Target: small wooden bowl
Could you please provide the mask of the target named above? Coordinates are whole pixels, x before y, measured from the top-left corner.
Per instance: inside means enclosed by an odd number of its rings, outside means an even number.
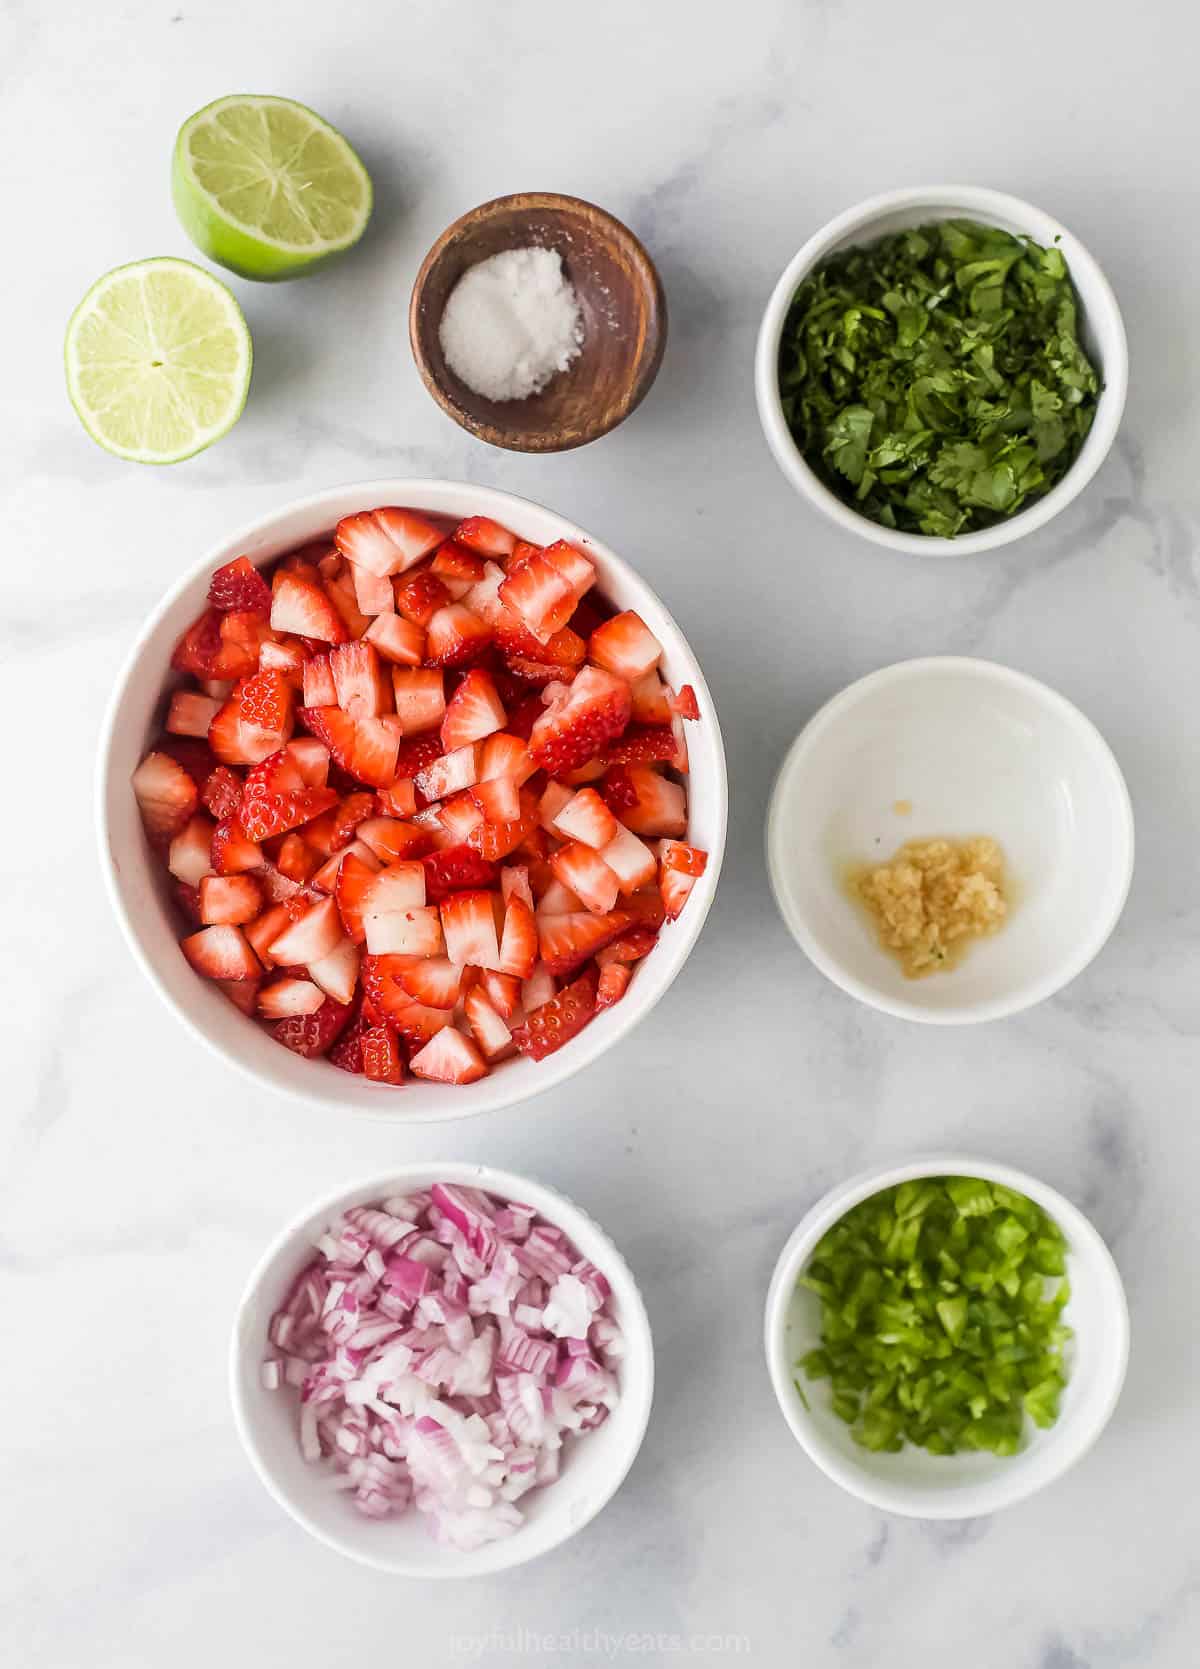
[[[414,283],[409,314],[410,341],[417,367],[428,390],[446,412],[473,435],[497,447],[526,452],[550,452],[578,447],[610,431],[635,409],[650,388],[661,364],[668,329],[665,299],[658,272],[640,241],[616,218],[584,200],[552,193],[522,193],[495,199],[467,212],[440,236],[427,254]],[[538,394],[522,401],[496,402],[474,392],[447,367],[438,333],[447,298],[460,277],[470,267],[506,249],[539,246],[557,250],[579,298],[585,332],[580,356]]]

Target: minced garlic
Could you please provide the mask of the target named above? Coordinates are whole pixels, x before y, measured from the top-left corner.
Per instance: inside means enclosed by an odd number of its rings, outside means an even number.
[[[867,907],[876,925],[881,945],[896,956],[906,977],[917,978],[956,966],[972,939],[995,933],[1006,919],[1003,852],[994,839],[981,837],[959,842],[941,839],[907,841],[888,863],[856,869],[849,882],[853,896]]]

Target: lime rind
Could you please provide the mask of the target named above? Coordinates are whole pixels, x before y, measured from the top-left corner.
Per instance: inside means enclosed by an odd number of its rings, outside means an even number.
[[[195,455],[228,432],[242,414],[251,378],[253,351],[249,329],[234,295],[222,281],[190,262],[171,257],[159,257],[126,264],[101,276],[85,294],[68,321],[64,349],[68,395],[84,428],[95,442],[116,457],[140,463],[171,464]]]

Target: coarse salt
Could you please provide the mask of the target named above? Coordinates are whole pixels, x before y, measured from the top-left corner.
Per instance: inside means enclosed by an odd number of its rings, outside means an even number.
[[[556,250],[530,247],[503,251],[471,267],[456,284],[447,301],[439,329],[440,343],[449,368],[474,392],[495,401],[520,400],[540,392],[555,375],[566,370],[579,353],[584,336],[580,304],[575,291],[563,271],[561,257]]]

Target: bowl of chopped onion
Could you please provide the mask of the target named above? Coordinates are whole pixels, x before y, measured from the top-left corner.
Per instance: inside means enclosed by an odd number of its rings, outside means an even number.
[[[1016,1503],[1059,1478],[1091,1449],[1113,1413],[1123,1384],[1129,1352],[1129,1316],[1120,1273],[1102,1237],[1077,1207],[1050,1185],[1006,1165],[948,1152],[862,1172],[831,1190],[801,1220],[780,1255],[768,1290],[764,1345],[774,1391],[791,1433],[819,1468],[844,1489],[884,1511],[927,1519],[973,1518]]]
[[[310,1204],[268,1247],[246,1286],[234,1328],[229,1366],[235,1422],[252,1465],[275,1500],[317,1539],[358,1562],[398,1575],[428,1578],[491,1574],[544,1554],[583,1528],[616,1492],[637,1455],[648,1422],[653,1392],[653,1348],[648,1318],[633,1274],[607,1235],[575,1203],[540,1183],[484,1165],[430,1161],[399,1167]]]

